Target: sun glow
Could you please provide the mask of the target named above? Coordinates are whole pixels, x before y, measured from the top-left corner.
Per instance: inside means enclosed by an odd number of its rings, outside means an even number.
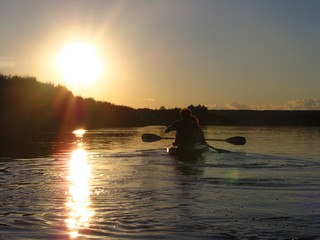
[[[80,85],[87,85],[92,83],[96,80],[102,75],[104,68],[103,63],[99,55],[95,46],[80,42],[73,42],[68,44],[62,48],[57,56],[56,61],[56,66],[63,78],[65,82],[73,87]]]

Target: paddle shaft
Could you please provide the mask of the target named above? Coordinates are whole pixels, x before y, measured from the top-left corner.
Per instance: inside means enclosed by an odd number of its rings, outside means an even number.
[[[226,141],[226,139],[204,139],[207,141]],[[162,137],[163,140],[167,140],[171,139],[171,140],[176,138],[170,137]]]
[[[204,139],[207,141],[225,141],[232,144],[237,145],[243,145],[246,143],[246,139],[245,138],[240,136],[235,136],[237,137],[232,137],[225,139]],[[175,139],[172,137],[163,137],[153,134],[147,133],[142,135],[142,140],[145,142],[153,142],[165,139]]]
[[[224,139],[204,139],[207,141],[227,141]]]
[[[232,137],[225,139],[204,139],[207,141],[221,141],[226,142],[237,145],[244,145],[245,143],[245,138],[237,136],[238,137]],[[174,139],[176,138],[170,137],[162,137],[162,139]]]

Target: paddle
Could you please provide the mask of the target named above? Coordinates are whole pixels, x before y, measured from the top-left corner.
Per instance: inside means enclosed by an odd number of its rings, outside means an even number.
[[[245,137],[239,136],[233,136],[235,137],[231,137],[226,139],[204,139],[207,141],[225,141],[231,144],[236,145],[245,145],[246,141]]]
[[[234,136],[236,137],[232,137],[225,139],[204,139],[207,141],[225,141],[231,144],[238,145],[243,145],[246,143],[246,139],[244,137],[238,136]],[[142,141],[147,142],[154,142],[165,139],[173,139],[175,138],[169,137],[162,137],[154,134],[148,133],[142,135]]]
[[[175,139],[172,137],[162,137],[154,134],[148,133],[144,134],[143,133],[142,138],[141,136],[143,142],[154,142],[165,139]]]

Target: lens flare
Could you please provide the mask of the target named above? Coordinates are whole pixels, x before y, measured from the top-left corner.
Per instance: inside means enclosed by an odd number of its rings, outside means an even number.
[[[239,176],[240,174],[238,169],[234,168],[234,169],[229,170],[226,175],[227,183],[231,184],[235,183],[239,180]]]

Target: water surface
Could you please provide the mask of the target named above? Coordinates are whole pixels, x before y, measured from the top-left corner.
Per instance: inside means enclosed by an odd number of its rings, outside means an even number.
[[[8,156],[0,158],[0,239],[246,239],[316,239],[320,234],[320,186],[319,181],[320,159],[320,128],[246,127],[205,127],[204,131],[207,138],[225,138],[238,135],[247,137],[247,144],[243,146],[236,146],[221,142],[209,142],[213,146],[229,150],[234,152],[221,154],[208,152],[199,157],[188,159],[177,159],[166,154],[165,147],[170,144],[170,139],[152,143],[143,143],[139,137],[146,132],[163,135],[164,127],[146,127],[142,128],[104,129],[87,132],[83,135],[54,142],[37,142],[33,154],[26,154],[18,157]],[[38,151],[45,145],[45,149],[53,149],[48,154]]]

